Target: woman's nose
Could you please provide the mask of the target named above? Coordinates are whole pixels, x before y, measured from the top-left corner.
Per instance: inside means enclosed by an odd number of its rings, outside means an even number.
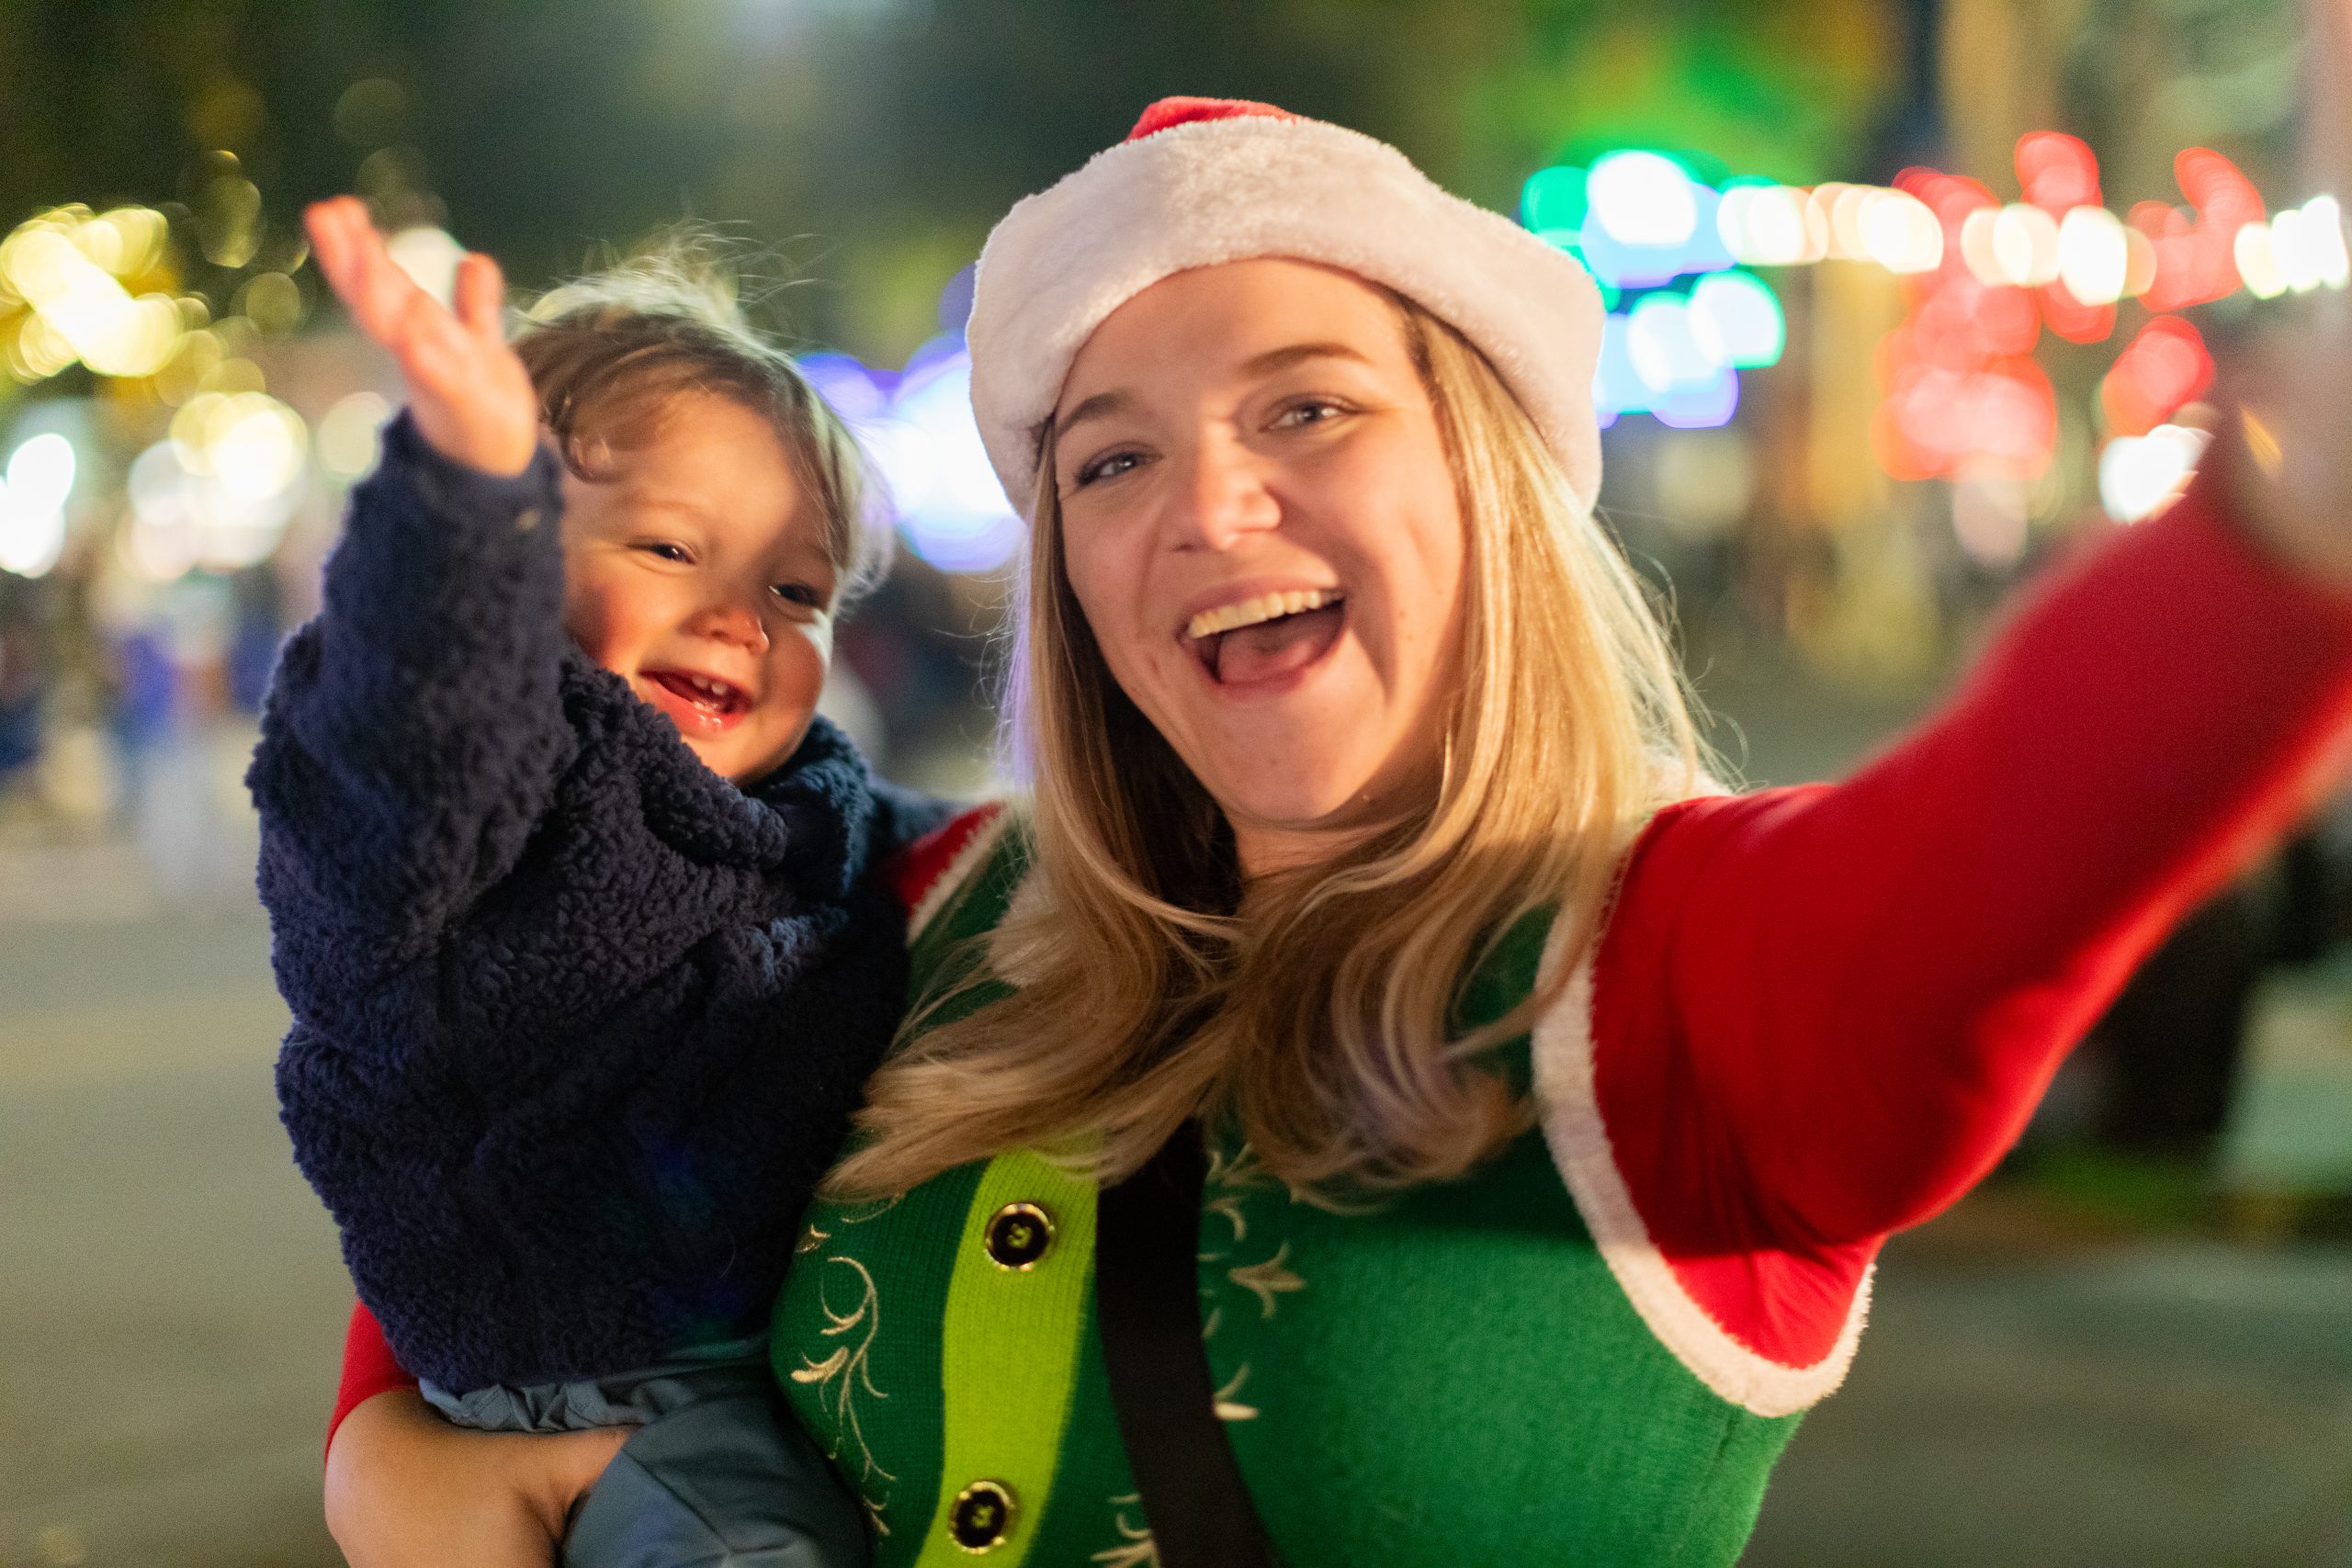
[[[1257,457],[1239,443],[1226,436],[1205,437],[1177,460],[1182,471],[1174,500],[1178,545],[1224,551],[1249,535],[1273,528],[1280,521],[1280,503],[1268,489]]]

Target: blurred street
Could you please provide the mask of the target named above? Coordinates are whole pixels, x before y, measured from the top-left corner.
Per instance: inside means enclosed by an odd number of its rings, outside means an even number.
[[[0,1562],[14,1567],[90,1563],[288,1565],[337,1562],[318,1515],[320,1438],[349,1293],[327,1217],[292,1167],[276,1114],[269,1066],[286,1016],[267,976],[267,931],[258,910],[223,902],[142,908],[116,856],[0,855],[11,910],[0,929]],[[35,886],[55,901],[57,919],[30,907]]]
[[[275,1113],[268,1066],[284,1021],[267,971],[267,931],[246,889],[253,837],[232,787],[240,731],[175,760],[200,858],[153,859],[131,841],[6,845],[0,857],[0,1564],[17,1568],[325,1568],[338,1560],[319,1519],[320,1445],[349,1296],[328,1221],[293,1168]],[[2234,1244],[2201,1235],[2109,1235],[2064,1223],[2010,1182],[1895,1245],[1882,1269],[1871,1329],[1850,1382],[1805,1422],[1777,1477],[1747,1561],[1758,1568],[1917,1568],[2048,1564],[2054,1568],[2345,1568],[2352,1548],[2352,1247]],[[1831,770],[1901,716],[1898,705],[1800,700],[1780,682],[1783,712],[1740,687],[1716,691],[1758,739],[1750,771],[1781,779]]]

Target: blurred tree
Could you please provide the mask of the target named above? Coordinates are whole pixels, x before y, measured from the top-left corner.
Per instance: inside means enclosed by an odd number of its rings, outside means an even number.
[[[1584,0],[1160,0],[1154,4],[1071,0],[15,0],[1,8],[0,208],[7,221],[57,200],[162,199],[182,191],[192,159],[227,149],[263,191],[266,224],[285,232],[302,201],[362,180],[439,201],[461,239],[498,253],[520,282],[539,282],[580,265],[590,247],[687,214],[739,223],[827,285],[791,295],[788,312],[808,334],[876,355],[901,354],[931,331],[934,294],[1006,207],[1119,137],[1150,98],[1177,92],[1265,98],[1394,141],[1463,195],[1508,209],[1525,174],[1557,156],[1634,140],[1699,150],[1738,168],[1804,180],[1852,170],[1899,62],[1883,0],[1665,0],[1637,14]]]

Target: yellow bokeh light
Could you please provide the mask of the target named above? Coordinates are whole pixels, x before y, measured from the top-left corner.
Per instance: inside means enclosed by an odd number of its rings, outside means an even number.
[[[169,434],[179,463],[188,474],[218,479],[229,494],[246,500],[282,494],[299,477],[308,455],[308,429],[296,412],[260,390],[233,392],[208,391],[189,400],[172,418]]]
[[[290,333],[300,321],[305,308],[299,287],[283,272],[264,272],[253,277],[239,291],[235,307],[266,336]]]
[[[95,220],[91,227],[103,224],[119,235],[119,264],[109,269],[119,276],[137,277],[162,263],[168,240],[168,223],[161,213],[147,208],[128,207],[112,209]]]
[[[196,221],[199,243],[206,259],[218,266],[239,269],[251,261],[259,243],[262,197],[254,183],[235,174],[224,174],[206,186],[196,202]]]
[[[339,479],[356,480],[374,468],[379,457],[382,427],[394,413],[390,404],[378,393],[364,390],[349,394],[334,404],[321,421],[316,436],[316,447],[322,466]]]
[[[220,360],[203,376],[198,391],[233,395],[265,391],[266,384],[262,367],[253,360],[232,355]],[[222,337],[224,351],[228,341]]]
[[[172,356],[155,372],[154,386],[158,397],[168,405],[182,405],[203,390],[203,381],[222,361],[226,355],[218,337],[207,331],[198,330],[185,333]]]
[[[53,376],[73,366],[77,356],[71,344],[41,316],[28,313],[21,321],[11,357],[12,367],[22,367],[22,379],[36,381]]]
[[[153,374],[170,359],[185,329],[180,304],[167,294],[153,293],[132,299],[116,273],[147,269],[161,250],[161,216],[130,208],[96,219],[83,207],[51,209],[19,226],[0,245],[0,277],[32,309],[33,318],[20,323],[7,355],[9,369],[19,379],[39,380],[80,361],[103,377],[142,377]]]

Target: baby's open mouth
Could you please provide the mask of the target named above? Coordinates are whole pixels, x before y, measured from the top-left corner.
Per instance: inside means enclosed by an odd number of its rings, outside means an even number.
[[[1345,597],[1335,591],[1306,590],[1265,593],[1195,615],[1184,628],[1183,640],[1215,682],[1226,685],[1240,685],[1272,680],[1311,665],[1332,647],[1344,625]]]
[[[720,723],[735,718],[751,709],[751,697],[742,689],[718,678],[685,671],[644,671],[644,678],[676,701],[673,716],[699,718]]]

